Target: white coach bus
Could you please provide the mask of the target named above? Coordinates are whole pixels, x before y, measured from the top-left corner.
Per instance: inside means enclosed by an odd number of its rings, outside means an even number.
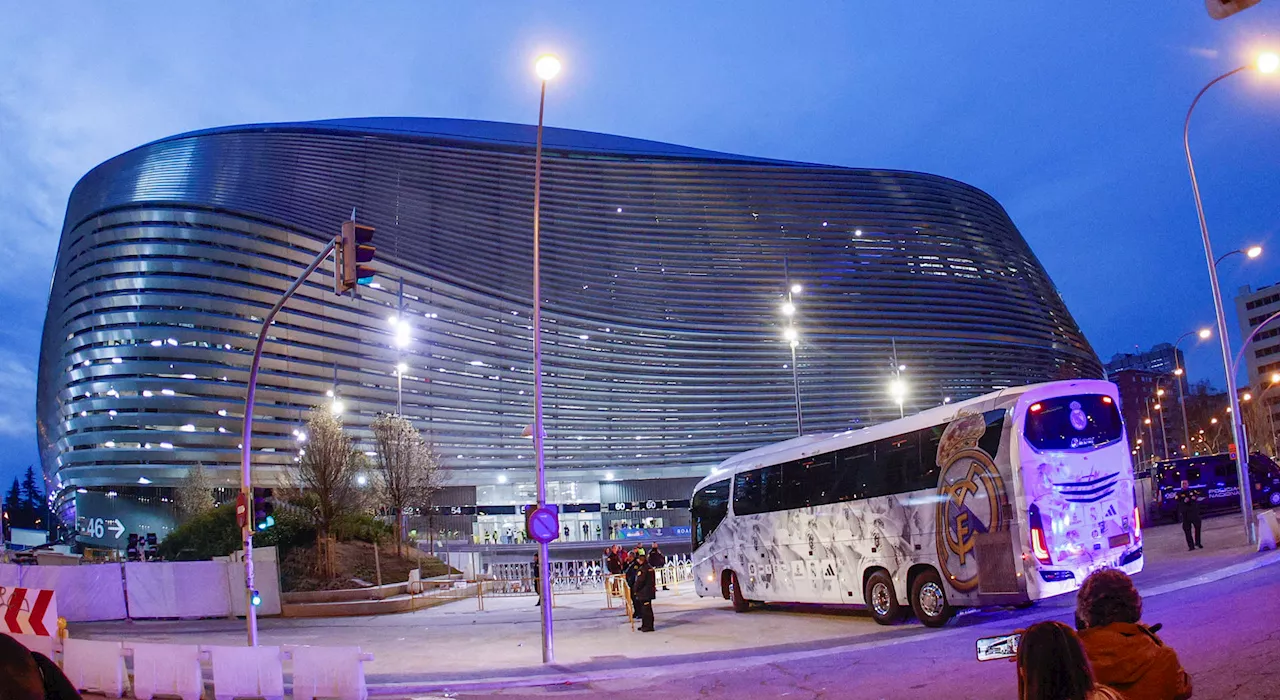
[[[698,595],[728,598],[739,612],[754,602],[864,605],[881,625],[897,622],[910,610],[926,626],[943,626],[959,607],[1020,604],[1076,590],[1090,571],[1109,566],[1136,574],[1143,566],[1142,531],[1135,498],[1132,462],[1114,383],[1095,380],[1053,382],[1008,389],[879,425],[835,434],[805,436],[746,452],[726,460],[696,487],[692,502],[693,563]]]

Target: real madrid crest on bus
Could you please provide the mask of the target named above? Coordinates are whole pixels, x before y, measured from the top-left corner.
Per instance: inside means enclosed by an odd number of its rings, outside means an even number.
[[[937,464],[940,468],[936,516],[937,552],[943,576],[959,591],[970,591],[979,584],[979,570],[975,548],[977,535],[1006,528],[1004,503],[1008,502],[1005,487],[993,457],[978,446],[987,429],[987,422],[983,414],[961,413],[949,424],[940,439],[937,454]]]

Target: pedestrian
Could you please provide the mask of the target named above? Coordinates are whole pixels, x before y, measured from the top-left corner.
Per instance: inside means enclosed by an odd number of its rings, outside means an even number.
[[[1177,514],[1181,521],[1189,551],[1199,548],[1203,549],[1201,542],[1202,519],[1198,491],[1189,487],[1189,481],[1183,480],[1177,496]]]
[[[661,552],[656,542],[652,542],[650,546],[647,558],[650,566],[656,570],[665,567],[667,561],[664,553]],[[661,589],[665,591],[669,590],[664,577],[664,582]]]
[[[630,599],[632,603],[632,617],[635,618],[639,617],[639,606],[635,594],[636,581],[641,565],[641,559],[644,554],[634,549],[632,553],[628,558],[623,571],[628,588]]]
[[[42,654],[29,651],[20,643],[6,634],[0,633],[0,682],[0,700],[80,700],[80,696],[70,681],[54,662]]]
[[[541,600],[540,590],[541,580],[540,554],[535,551],[534,557],[532,563],[532,582],[534,591],[537,598],[534,606],[541,606]]]
[[[1149,627],[1140,622],[1142,607],[1141,597],[1127,574],[1117,569],[1100,569],[1086,578],[1078,592],[1076,616],[1083,628],[1080,637],[1097,681],[1117,690],[1127,700],[1185,700],[1192,696],[1192,679],[1181,666],[1175,651],[1163,643]]]
[[[613,545],[606,550],[606,565],[607,569],[611,575],[623,574],[624,569],[623,557],[619,545]]]
[[[1025,630],[1019,643],[1017,656],[1019,700],[1125,700],[1118,692],[1096,681],[1079,638],[1067,625],[1056,621],[1047,621],[1034,624]]]
[[[639,553],[637,558],[635,582],[632,591],[634,604],[637,608],[641,623],[638,631],[645,632],[655,632],[652,603],[656,596],[656,580],[654,570],[649,564],[644,553]]]

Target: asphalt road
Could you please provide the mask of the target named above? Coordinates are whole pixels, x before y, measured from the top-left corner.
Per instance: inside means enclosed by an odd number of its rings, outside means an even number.
[[[811,656],[766,664],[737,666],[730,660],[716,670],[699,669],[696,674],[672,674],[670,669],[638,669],[634,675],[588,683],[476,693],[447,694],[450,698],[513,697],[536,698],[597,695],[658,700],[772,698],[946,698],[950,700],[1016,698],[1015,668],[1008,662],[977,663],[974,659],[974,639],[1002,633],[1038,620],[1055,619],[1071,624],[1073,596],[1069,600],[1020,612],[985,613],[963,617],[946,629],[911,635],[893,643],[836,653],[814,652]],[[1196,698],[1280,698],[1280,569],[1267,567],[1249,573],[1151,598],[1145,603],[1144,622],[1165,624],[1160,636],[1175,649],[1194,680]],[[415,697],[440,697],[444,694],[422,694]],[[767,638],[768,630],[760,629],[761,639]]]

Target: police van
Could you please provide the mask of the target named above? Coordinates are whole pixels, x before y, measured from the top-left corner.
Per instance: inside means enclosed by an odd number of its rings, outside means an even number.
[[[1182,481],[1188,482],[1187,488],[1199,494],[1202,512],[1221,512],[1238,508],[1240,503],[1239,483],[1235,458],[1228,454],[1216,454],[1168,461],[1157,464],[1154,475],[1156,488],[1154,514],[1177,520],[1177,495],[1183,491]],[[1252,501],[1255,507],[1267,508],[1280,506],[1280,466],[1265,455],[1254,453],[1249,458],[1252,487]]]

